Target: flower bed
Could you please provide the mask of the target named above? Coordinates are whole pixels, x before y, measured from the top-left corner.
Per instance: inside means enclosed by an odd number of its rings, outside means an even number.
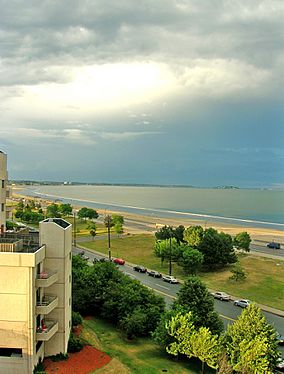
[[[49,359],[44,359],[44,367],[47,374],[87,374],[95,370],[104,366],[110,362],[111,358],[106,354],[95,348],[91,346],[87,345],[80,352],[74,353],[69,354],[68,360],[64,361],[57,362],[53,362]]]

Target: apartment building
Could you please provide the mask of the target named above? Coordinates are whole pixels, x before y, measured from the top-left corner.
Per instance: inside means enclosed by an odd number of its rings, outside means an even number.
[[[43,220],[40,224],[39,233],[34,232],[26,233],[6,233],[2,231],[0,238],[0,374],[31,374],[39,361],[48,356],[67,352],[67,347],[71,326],[71,272],[72,226],[67,221],[57,218]],[[6,156],[1,152],[0,157],[0,177],[6,181],[5,176]],[[1,225],[5,225],[5,214],[1,216]],[[1,204],[5,204],[5,199],[1,196]]]
[[[6,213],[6,197],[7,181],[8,177],[7,172],[7,155],[1,151],[0,152],[0,233],[2,233],[5,231]]]

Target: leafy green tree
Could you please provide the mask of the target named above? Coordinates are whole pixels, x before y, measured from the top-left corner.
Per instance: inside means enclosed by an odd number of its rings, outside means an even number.
[[[220,334],[223,329],[223,325],[222,321],[219,316],[214,309],[214,300],[212,296],[208,291],[205,285],[201,281],[198,277],[189,277],[185,282],[178,293],[177,299],[174,303],[174,306],[179,305],[187,311],[193,312],[192,313],[193,320],[196,327],[208,327],[213,334]]]
[[[67,216],[72,215],[73,206],[72,208],[71,204],[60,204],[59,206],[59,210],[63,216]]]
[[[200,226],[191,226],[184,230],[184,239],[188,244],[190,247],[194,248],[198,248],[202,240],[204,233],[204,231],[202,227]]]
[[[221,346],[220,341],[217,335],[213,335],[208,328],[204,327],[196,328],[194,324],[194,319],[191,312],[184,314],[179,313],[175,316],[167,323],[166,327],[170,336],[174,337],[175,341],[166,348],[168,353],[175,355],[182,354],[187,356],[188,358],[195,357],[199,358],[202,362],[202,373],[204,373],[204,363],[211,367],[216,369],[218,366],[218,360],[221,350]]]
[[[242,250],[246,252],[249,252],[250,250],[250,246],[251,240],[250,235],[246,232],[241,232],[237,234],[234,239],[234,245],[238,248],[236,249]]]
[[[195,275],[201,267],[203,262],[203,258],[204,258],[203,254],[196,249],[185,246],[182,251],[182,255],[178,260],[178,264],[183,267],[184,271],[186,274]]]
[[[116,233],[118,236],[123,234],[124,230],[123,229],[123,225],[121,223],[117,222],[114,226],[114,229]]]
[[[31,210],[35,209],[36,208],[35,201],[34,200],[30,200],[29,202]]]
[[[75,327],[82,324],[83,320],[81,314],[78,312],[76,312],[72,311],[72,327]]]
[[[268,323],[262,314],[260,308],[253,304],[252,304],[247,307],[233,324],[229,325],[225,337],[225,345],[230,363],[236,372],[245,373],[273,373],[276,364],[280,354],[279,354],[275,329]]]
[[[125,332],[128,339],[133,339],[138,336],[142,336],[144,332],[144,326],[146,322],[146,318],[147,318],[144,312],[140,308],[136,308],[132,313],[130,313],[123,318],[120,322],[120,328]]]
[[[60,210],[59,209],[59,205],[54,203],[53,203],[48,206],[47,207],[46,212],[46,216],[50,218],[60,218],[61,216]]]
[[[160,240],[160,241],[169,239],[174,237],[174,230],[172,226],[168,226],[166,225],[162,227],[155,233],[156,240]]]
[[[18,202],[16,210],[23,211],[24,209],[24,203],[22,199]]]
[[[234,251],[233,246],[233,242],[231,236],[222,232],[218,233],[214,228],[209,228],[204,231],[203,237],[197,249],[204,255],[204,264],[208,267],[212,268],[212,266],[223,266],[227,264],[233,263],[237,261],[237,257]]]
[[[90,230],[90,236],[91,234],[93,241],[96,235],[97,235],[96,230],[95,228],[94,228]]]
[[[123,225],[124,223],[124,217],[121,215],[114,214],[113,216],[112,214],[112,220],[114,224],[114,225],[119,224]]]
[[[174,237],[176,240],[178,244],[179,245],[180,245],[185,242],[184,239],[184,231],[185,229],[183,225],[180,225],[174,229],[173,233]]]
[[[98,215],[97,211],[91,208],[83,207],[78,212],[78,217],[81,219],[97,219],[99,215]]]
[[[246,279],[246,274],[244,270],[239,262],[237,262],[232,270],[231,269],[232,276],[229,277],[229,279],[234,281],[237,282],[242,281]]]

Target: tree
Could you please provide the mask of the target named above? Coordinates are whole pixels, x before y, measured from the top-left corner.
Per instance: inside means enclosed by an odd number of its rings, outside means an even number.
[[[58,204],[53,203],[48,206],[47,205],[46,215],[47,217],[52,218],[59,218],[61,217],[61,213],[60,213]]]
[[[192,275],[195,275],[201,267],[203,262],[203,258],[204,258],[203,254],[196,249],[185,246],[183,249],[182,253],[182,257],[178,259],[178,264],[183,267],[185,273]]]
[[[94,241],[95,236],[97,235],[96,230],[96,228],[94,228],[90,230],[90,234],[92,237]]]
[[[233,324],[229,325],[225,337],[225,345],[230,363],[236,372],[245,373],[273,373],[279,354],[277,343],[276,332],[272,326],[268,324],[260,309],[256,305],[252,304],[247,307]]]
[[[159,230],[155,233],[155,235],[157,240],[169,240],[169,263],[169,275],[171,275],[172,271],[172,240],[174,237],[174,230],[172,226],[164,226]]]
[[[117,222],[116,224],[115,222],[114,229],[115,231],[118,236],[123,234],[124,230],[123,229],[123,225],[121,223]]]
[[[236,249],[242,250],[246,252],[249,252],[250,250],[250,246],[251,240],[250,235],[246,232],[245,231],[237,234],[234,239],[234,245],[238,248]]]
[[[59,206],[59,210],[62,214],[64,216],[72,215],[73,206],[72,208],[71,204],[60,204]]]
[[[202,227],[200,226],[191,226],[184,230],[184,239],[188,244],[190,247],[194,248],[198,248],[198,247],[202,240],[204,233],[204,231]]]
[[[198,327],[208,327],[212,333],[216,334],[220,334],[223,329],[223,325],[222,321],[219,316],[214,309],[214,300],[212,296],[208,291],[206,287],[201,281],[198,277],[189,277],[184,284],[180,289],[177,299],[174,303],[174,306],[179,305],[187,311],[191,311],[195,326]]]
[[[108,255],[110,260],[111,258],[111,244],[110,240],[111,236],[110,235],[110,230],[112,226],[113,228],[114,224],[114,223],[111,216],[110,215],[106,215],[104,218],[104,223],[107,228],[108,234]]]
[[[237,262],[237,263],[231,271],[231,272],[233,275],[229,277],[229,279],[235,281],[235,282],[242,281],[246,279],[246,274],[242,267],[241,266],[239,262]]]
[[[123,225],[124,223],[124,217],[120,215],[115,214],[113,215],[112,216],[112,220],[114,224],[114,225],[119,224]]]
[[[130,313],[122,319],[120,323],[120,327],[126,334],[128,339],[133,339],[137,336],[139,336],[143,335],[144,330],[144,326],[146,322],[146,316],[144,312],[140,308],[136,308],[132,313]]]
[[[194,319],[191,312],[184,314],[179,313],[170,320],[166,326],[169,334],[176,340],[166,348],[167,352],[174,355],[183,354],[187,356],[188,358],[195,357],[199,358],[202,362],[202,373],[204,373],[204,363],[211,367],[216,369],[218,366],[218,359],[221,349],[220,341],[217,335],[213,335],[208,328],[201,327],[197,330],[194,324]]]
[[[23,211],[24,209],[24,203],[22,198],[18,203],[17,206],[17,210],[19,211]]]
[[[97,219],[99,215],[98,215],[97,211],[91,208],[83,207],[78,212],[78,217],[81,219]]]
[[[208,267],[212,268],[212,266],[223,266],[229,263],[233,263],[237,261],[237,258],[233,248],[233,242],[231,236],[222,232],[218,233],[214,228],[209,228],[204,231],[203,237],[197,249],[204,255],[204,264]]]
[[[184,243],[184,231],[185,229],[183,225],[180,225],[174,229],[173,233],[174,237],[176,240],[179,246],[180,245],[183,243]]]

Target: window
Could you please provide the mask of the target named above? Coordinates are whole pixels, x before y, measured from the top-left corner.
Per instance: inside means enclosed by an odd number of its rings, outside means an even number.
[[[0,357],[22,357],[22,348],[0,348]]]
[[[1,211],[4,212],[5,208],[5,204],[3,203],[1,203]]]
[[[5,188],[5,180],[2,180],[2,188]]]
[[[69,283],[71,283],[71,279],[72,279],[70,274],[69,277]]]

